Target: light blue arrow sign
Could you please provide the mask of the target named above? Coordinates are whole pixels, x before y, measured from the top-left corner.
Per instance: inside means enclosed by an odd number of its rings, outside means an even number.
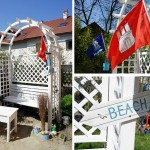
[[[127,121],[132,120],[150,113],[150,91],[146,91],[129,97],[117,99],[104,104],[97,104],[93,105],[87,113],[81,120],[80,122],[87,125],[104,129],[109,125],[117,124],[123,122]]]

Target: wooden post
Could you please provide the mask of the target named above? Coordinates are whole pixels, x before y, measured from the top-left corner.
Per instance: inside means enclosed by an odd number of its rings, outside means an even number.
[[[48,130],[51,131],[52,125],[52,106],[53,108],[52,104],[53,92],[53,83],[52,78],[53,80],[53,74],[52,73],[48,75]],[[49,59],[50,63],[48,66],[48,73],[50,69],[51,71],[52,65],[52,58],[51,53],[49,57],[50,57],[50,61]],[[50,48],[49,46],[48,51],[50,54]]]
[[[122,89],[122,82],[123,78],[122,76],[118,77],[117,76],[115,77],[109,77],[109,81],[108,86],[109,86],[108,93],[108,100],[111,101],[118,98],[121,98],[122,92],[121,87]],[[119,126],[118,124],[116,125],[112,125],[108,126],[107,141],[107,150],[114,150],[118,149],[118,140],[119,130]]]
[[[121,124],[120,128],[119,137],[119,150],[134,150],[135,133],[136,125],[136,120],[132,120],[132,121],[125,122]],[[123,84],[123,95],[122,95],[123,97],[131,95],[138,93],[139,83],[139,77],[124,77]]]

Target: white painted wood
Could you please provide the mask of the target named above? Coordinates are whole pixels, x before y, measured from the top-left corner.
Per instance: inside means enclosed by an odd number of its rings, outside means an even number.
[[[12,45],[12,43],[5,42],[1,42],[1,44]]]
[[[22,64],[20,66],[23,64],[27,64],[29,66],[34,64],[30,64],[31,60],[33,62],[37,61],[37,56],[31,56],[27,55],[27,57],[29,56],[29,60],[23,60],[23,55],[15,60],[12,60],[12,45],[15,38],[21,31],[29,27],[38,27],[43,33],[46,39],[48,46],[48,52],[51,52],[53,56],[51,56],[51,61],[53,64],[48,68],[51,69],[55,66],[55,71],[56,71],[55,75],[49,75],[47,83],[47,78],[45,79],[38,78],[38,81],[36,80],[37,76],[33,77],[33,75],[27,78],[25,77],[30,74],[27,72],[33,69],[29,67],[28,71],[24,71],[19,70],[16,74],[17,76],[20,72],[22,73],[20,75],[15,78],[13,78],[15,73],[12,68],[10,75],[10,80],[14,82],[20,83],[23,85],[16,85],[16,87],[10,83],[11,87],[11,89],[10,96],[6,97],[5,100],[11,102],[23,105],[35,107],[38,107],[37,100],[37,96],[42,93],[48,93],[49,101],[48,109],[49,107],[48,116],[49,116],[48,121],[48,129],[51,130],[52,124],[52,108],[56,108],[55,113],[60,109],[61,101],[61,61],[60,63],[61,58],[60,53],[60,49],[61,49],[58,43],[57,36],[53,33],[52,28],[46,25],[41,22],[36,21],[30,18],[29,18],[22,20],[17,18],[15,23],[10,24],[8,28],[4,31],[0,39],[0,49],[2,44],[8,44],[9,46],[10,63],[9,66],[11,66],[16,60],[19,64],[22,60]],[[5,35],[11,35],[12,37],[10,41],[10,43],[3,42]],[[14,34],[8,33],[11,28],[16,29],[16,33]],[[44,85],[43,84],[47,85],[48,83],[48,88],[45,89],[41,84]],[[29,86],[25,86],[22,84],[27,83],[31,85]],[[35,86],[31,86],[35,84],[40,84],[39,87]],[[38,62],[34,65],[36,66],[40,66]],[[44,68],[39,68],[41,69],[36,69],[39,70],[44,70]],[[51,37],[54,41],[52,44],[51,39]],[[54,93],[57,88],[58,92]],[[9,94],[9,91],[8,94],[6,92],[5,96]],[[35,76],[35,71],[34,74]]]
[[[99,92],[102,94],[102,99],[100,100],[106,100],[105,98],[106,94],[108,97],[108,90],[107,92],[108,86],[108,77],[103,77],[101,85],[96,82],[96,77],[92,77],[86,76],[84,77],[83,77],[80,83],[80,84],[75,81],[74,88],[75,88],[75,92],[81,92],[84,96],[83,101],[82,99],[80,103],[74,102],[74,114],[78,113],[78,110],[83,116],[86,115],[88,112],[84,109],[84,105],[88,102],[90,101],[93,104],[97,104],[99,103],[95,101],[93,97]],[[93,133],[96,129],[100,129],[98,128],[92,127],[89,131],[84,127],[82,122],[74,120],[74,131],[75,133],[78,129],[79,130],[85,135],[74,135],[74,143],[78,143],[95,142],[107,142],[107,131],[101,130],[99,135],[93,135]],[[93,91],[92,90],[89,94],[83,87],[82,89],[82,85],[86,84],[87,81],[90,81],[94,88]],[[105,149],[105,150],[107,149],[103,148],[101,149]]]
[[[44,93],[46,96],[48,93],[48,87],[37,86],[29,85],[16,84],[12,84],[11,87],[11,91],[10,96],[5,97],[4,100],[5,101],[13,103],[16,103],[22,105],[38,108],[39,107],[38,104],[38,96]]]
[[[2,31],[0,31],[0,33],[6,35],[15,36],[15,34],[7,32],[6,33]]]
[[[4,101],[12,103],[14,103],[26,106],[32,107],[39,108],[37,99],[33,100],[28,98],[24,98],[13,96],[7,96],[4,100]]]
[[[123,77],[121,76],[117,76],[115,77],[109,77],[109,87],[108,94],[109,102],[110,102],[121,97],[122,95],[122,91]],[[117,150],[118,148],[118,140],[119,128],[119,124],[115,125],[110,125],[108,128],[107,143],[107,150]]]
[[[28,64],[29,69],[25,72],[18,71],[17,75],[21,72],[21,74],[15,78],[12,78],[15,72],[11,73],[11,77],[13,82],[21,83],[39,84],[43,84],[47,85],[48,83],[48,91],[43,91],[41,90],[41,92],[32,90],[28,91],[25,88],[19,87],[19,89],[12,88],[11,92],[14,94],[9,94],[12,96],[7,97],[5,100],[12,102],[14,102],[28,106],[37,107],[37,101],[33,101],[32,99],[36,99],[37,95],[43,93],[47,92],[49,97],[50,103],[49,108],[50,110],[48,115],[51,119],[47,119],[50,121],[48,121],[49,129],[51,129],[52,125],[50,125],[52,121],[52,107],[54,106],[56,111],[60,108],[61,90],[61,78],[60,80],[61,74],[60,76],[61,72],[60,64],[61,66],[60,57],[60,53],[59,49],[61,49],[58,43],[57,36],[53,33],[52,28],[46,25],[41,22],[36,21],[30,18],[28,18],[23,20],[19,19],[16,19],[16,22],[12,23],[8,27],[3,33],[0,39],[0,48],[2,44],[8,44],[3,42],[5,34],[10,35],[9,32],[10,29],[16,29],[16,33],[12,36],[11,41],[10,39],[9,51],[11,66],[16,60],[19,64],[21,62],[20,66],[24,64]],[[20,32],[29,27],[37,27],[41,30],[45,37],[48,45],[48,51],[52,53],[53,56],[55,52],[56,53],[55,58],[56,56],[55,60],[53,59],[52,58],[52,63],[54,63],[56,73],[53,78],[52,76],[48,78],[49,81],[47,83],[47,78],[39,78],[36,80],[37,78],[35,72],[34,74],[34,78],[33,75],[27,78],[25,78],[28,74],[28,70],[32,70],[33,69],[29,67],[31,65],[29,61],[36,62],[35,64],[33,63],[35,66],[40,66],[39,63],[40,59],[37,58],[37,56],[32,56],[32,57],[28,55],[26,56],[30,59],[28,60],[24,57],[27,60],[23,60],[23,56],[22,54],[21,59],[16,57],[16,56],[17,55],[12,55],[12,45],[15,38]],[[46,69],[44,67],[42,68],[37,69],[38,71]],[[11,56],[14,56],[18,59],[14,60],[11,60],[13,57]],[[57,87],[58,93],[54,93],[54,91]],[[51,40],[53,39],[53,45],[51,41]],[[49,67],[53,69],[53,66]],[[43,89],[41,85],[41,88],[38,89]],[[30,86],[33,88],[35,87]],[[21,26],[18,25],[22,24],[21,25]]]
[[[0,106],[0,122],[7,123],[7,142],[11,141],[10,140],[10,134],[15,130],[16,133],[17,131],[17,114],[18,108],[14,108],[10,107]],[[15,124],[13,129],[11,130],[10,131],[11,123],[11,122],[13,119]]]
[[[126,97],[111,101],[111,102],[97,104],[93,105],[80,122],[87,125],[101,128],[105,128],[106,126],[121,123],[126,121],[130,121],[145,115],[149,112],[150,104],[150,93],[148,90],[147,92],[143,92],[135,95],[131,95],[130,97]],[[128,83],[130,83],[129,81]],[[127,85],[126,87],[128,87]]]
[[[134,120],[130,121],[129,121],[121,124],[121,126],[119,136],[119,150],[128,150],[126,149],[134,150],[135,133],[136,123],[136,121]],[[139,78],[137,77],[127,77],[129,78],[124,78],[123,93],[123,97],[127,96],[131,94],[136,94],[138,93],[139,83]]]

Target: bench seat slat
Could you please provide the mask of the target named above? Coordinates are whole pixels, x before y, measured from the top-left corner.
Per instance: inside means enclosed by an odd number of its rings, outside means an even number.
[[[5,101],[13,103],[16,103],[22,105],[33,107],[38,108],[38,101],[37,100],[27,99],[19,97],[13,96],[8,96],[3,100]]]
[[[10,90],[11,88],[10,95],[10,96],[5,97],[4,100],[5,101],[13,103],[16,103],[22,105],[38,108],[38,96],[42,94],[47,94],[48,92],[48,87],[42,86],[27,85],[19,84],[11,84]]]

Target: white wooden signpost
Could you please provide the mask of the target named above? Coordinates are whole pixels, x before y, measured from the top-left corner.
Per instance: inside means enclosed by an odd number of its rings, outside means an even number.
[[[133,120],[140,117],[150,113],[150,91],[145,91],[147,92],[144,92],[124,98],[120,98],[116,100],[101,104],[97,104],[93,105],[86,115],[84,116],[80,122],[87,125],[94,127],[99,127],[97,128],[105,129],[107,126],[124,122]]]

